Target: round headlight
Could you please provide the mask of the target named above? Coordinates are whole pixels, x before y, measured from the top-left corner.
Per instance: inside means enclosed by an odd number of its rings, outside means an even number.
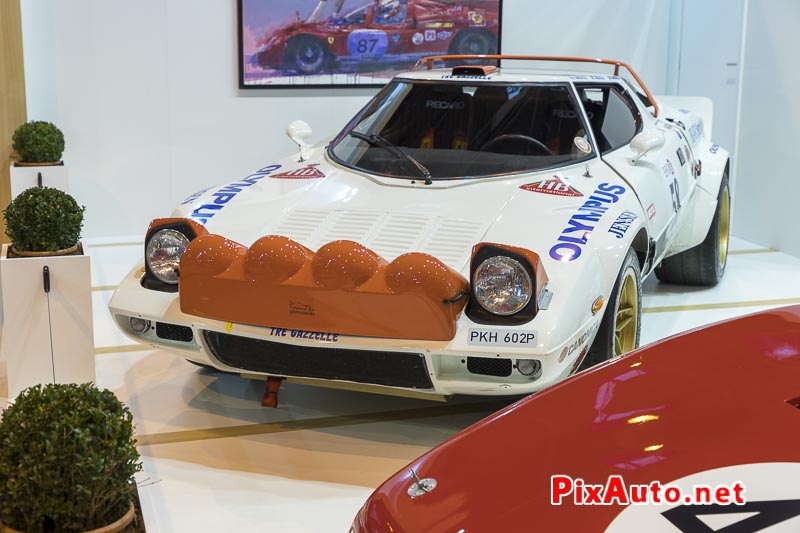
[[[188,238],[180,232],[172,229],[165,229],[157,232],[151,237],[146,248],[146,260],[150,270],[157,279],[168,284],[178,284],[178,266],[181,257],[189,243]]]
[[[475,271],[473,289],[478,302],[486,310],[494,314],[504,316],[515,314],[524,308],[531,299],[533,291],[533,283],[530,275],[520,262],[512,258],[504,256],[494,256],[483,261]]]

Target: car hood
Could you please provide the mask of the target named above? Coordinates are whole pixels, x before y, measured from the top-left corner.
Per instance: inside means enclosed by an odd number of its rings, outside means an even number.
[[[349,170],[328,161],[319,148],[305,162],[297,162],[295,157],[266,167],[242,180],[193,195],[177,208],[173,216],[191,218],[205,225],[209,232],[219,234],[247,246],[262,236],[276,234],[291,238],[314,251],[334,240],[351,240],[363,244],[389,261],[404,253],[416,251],[434,255],[455,270],[464,272],[473,246],[488,236],[503,241],[504,214],[514,211],[537,219],[536,232],[530,232],[529,248],[545,255],[571,213],[584,199],[533,193],[519,187],[553,176],[555,171],[491,178],[438,181],[431,185],[406,179],[377,177]],[[558,174],[579,176],[582,167],[564,170]],[[517,223],[509,216],[514,231],[520,231]]]
[[[559,506],[550,505],[550,476],[564,474],[594,484],[605,483],[609,475],[620,474],[627,484],[667,483],[686,478],[711,484],[741,481],[747,486],[748,500],[787,499],[776,487],[792,483],[790,497],[795,501],[800,495],[796,482],[800,464],[800,379],[800,306],[755,315],[717,325],[652,345],[588,372],[576,376],[501,411],[448,440],[410,465],[420,478],[435,478],[439,484],[431,493],[412,499],[405,493],[413,481],[406,467],[376,490],[358,517],[367,530],[416,531],[603,531],[609,524],[616,525],[630,513],[639,513],[634,530],[673,531],[661,515],[664,506],[576,506],[569,497]],[[758,468],[770,469],[773,473],[770,499],[760,494]],[[708,471],[732,467],[729,477],[715,477]],[[756,474],[743,474],[736,465],[747,465]],[[662,528],[649,529],[647,514]]]

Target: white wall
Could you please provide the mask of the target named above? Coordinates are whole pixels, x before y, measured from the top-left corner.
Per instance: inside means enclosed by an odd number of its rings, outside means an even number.
[[[90,237],[142,235],[150,219],[168,214],[174,205],[190,193],[216,183],[231,181],[294,149],[283,133],[286,123],[300,117],[312,124],[317,139],[332,135],[368,100],[374,89],[240,91],[237,87],[236,2],[232,0],[144,0],[128,2],[101,0],[22,0],[28,117],[54,121],[64,130],[67,140],[65,159],[70,168],[74,196],[88,208],[84,234]],[[566,12],[563,4],[545,1],[504,0],[503,52],[511,53],[578,55],[615,58],[631,63],[655,93],[665,93],[674,67],[675,50],[669,36],[675,32],[669,0],[573,0]]]
[[[797,52],[800,48],[800,33],[797,26],[800,21],[800,3],[795,0],[760,0],[749,2],[745,47],[739,146],[738,177],[734,200],[737,214],[733,229],[741,237],[800,257],[800,234],[797,229],[797,197],[800,190],[800,104],[797,97],[800,80]]]
[[[740,63],[742,35],[741,31],[744,13],[744,0],[680,0],[681,12],[680,59],[676,94],[686,96],[707,96],[713,100],[714,110],[712,129],[712,139],[731,153],[732,160],[736,158],[735,150],[736,128],[741,67]]]

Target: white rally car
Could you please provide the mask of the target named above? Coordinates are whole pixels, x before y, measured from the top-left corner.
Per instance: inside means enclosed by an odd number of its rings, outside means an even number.
[[[634,349],[639,343],[642,279],[653,272],[664,282],[712,286],[720,280],[726,267],[730,205],[728,152],[709,140],[712,106],[706,98],[654,97],[627,64],[610,60],[502,56],[503,68],[476,64],[499,56],[446,56],[423,59],[414,71],[396,77],[326,146],[311,147],[303,139],[310,133],[304,123],[291,124],[290,135],[300,144],[300,153],[264,167],[238,181],[191,195],[168,218],[154,220],[146,234],[144,260],[122,281],[109,306],[119,327],[135,340],[176,353],[190,361],[224,371],[266,377],[272,400],[282,379],[417,395],[522,394],[540,390],[580,370]],[[535,61],[579,62],[597,69],[613,67],[613,73],[526,69]]]

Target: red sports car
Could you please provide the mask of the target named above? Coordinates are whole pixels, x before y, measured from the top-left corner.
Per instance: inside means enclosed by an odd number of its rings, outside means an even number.
[[[302,75],[311,75],[327,69],[352,67],[385,63],[412,63],[422,56],[441,53],[460,54],[493,54],[498,52],[498,0],[474,0],[468,3],[431,0],[376,0],[341,17],[335,15],[325,20],[317,20],[318,7],[306,21],[298,20],[270,35],[258,44],[260,50],[254,57],[255,63],[263,68],[294,71]]]
[[[469,532],[553,531],[708,532],[800,531],[800,305],[764,312],[706,327],[650,346],[583,373],[506,408],[433,449],[380,486],[357,515],[351,532]]]

